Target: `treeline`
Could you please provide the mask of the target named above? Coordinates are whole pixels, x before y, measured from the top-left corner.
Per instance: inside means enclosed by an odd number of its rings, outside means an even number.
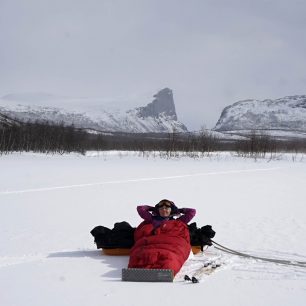
[[[214,134],[203,130],[197,133],[175,133],[177,132],[159,134],[155,133],[105,133],[89,132],[70,126],[50,124],[46,122],[29,123],[12,125],[0,126],[0,154],[7,154],[11,152],[37,152],[51,154],[61,154],[75,152],[83,154],[87,151],[92,150],[122,150],[144,152],[158,152],[165,157],[174,157],[184,153],[189,156],[194,156],[196,157],[218,151],[232,151],[241,156],[258,158],[264,157],[268,154],[272,155],[278,152],[306,152],[306,142],[304,139],[288,140],[278,140],[270,136],[253,133],[247,138],[241,138],[241,140],[226,140],[215,137]]]
[[[40,122],[32,123],[28,123],[8,126],[0,126],[0,154],[7,154],[11,152],[34,152],[60,154],[75,152],[84,153],[89,150],[116,150],[141,151],[159,151],[171,153],[178,151],[183,151],[187,152],[198,151],[205,152],[217,150],[217,140],[212,136],[201,134],[197,136],[193,135],[187,135],[173,132],[168,134],[164,133],[124,133],[120,132],[114,133],[98,133],[94,131],[89,132],[70,126],[50,124],[47,122]]]
[[[258,133],[254,131],[254,132],[249,135],[247,139],[244,139],[235,141],[235,147],[234,151],[240,156],[256,158],[265,158],[268,154],[272,158],[276,156],[279,152],[296,153],[306,153],[306,139],[298,138],[285,139],[281,139],[268,135]]]
[[[6,126],[0,127],[0,153],[5,154],[12,152],[28,152],[30,151],[44,153],[57,153],[61,154],[73,152],[77,152],[84,153],[84,142],[88,138],[85,132],[75,129],[73,126],[55,125],[47,123],[38,123],[29,123],[10,126]]]

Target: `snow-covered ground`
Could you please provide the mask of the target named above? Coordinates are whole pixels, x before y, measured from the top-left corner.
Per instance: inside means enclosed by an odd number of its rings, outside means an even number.
[[[234,249],[261,256],[306,261],[306,156],[282,155],[272,161],[244,159],[225,154],[217,154],[201,159],[182,158],[178,159],[143,158],[132,154],[110,152],[106,154],[50,156],[35,154],[14,154],[0,157],[0,306],[16,306],[117,305],[227,305],[304,305],[306,297],[306,268],[291,267],[236,257],[211,248],[204,255],[196,256],[188,261],[173,283],[135,283],[121,282],[121,268],[126,267],[128,260],[126,256],[113,257],[103,255],[96,248],[89,230],[98,225],[112,227],[115,222],[124,220],[135,226],[142,222],[136,211],[136,204],[154,204],[163,198],[170,198],[180,207],[193,207],[198,210],[194,220],[199,225],[211,224],[216,231],[215,241]],[[218,256],[223,265],[211,275],[204,277],[200,283],[194,285],[183,281],[184,273],[190,273],[204,261],[206,256]]]

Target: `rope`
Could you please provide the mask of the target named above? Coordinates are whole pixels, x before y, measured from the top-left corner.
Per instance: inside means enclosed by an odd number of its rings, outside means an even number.
[[[276,263],[285,265],[301,267],[306,268],[306,263],[305,261],[285,260],[269,258],[262,257],[256,256],[251,255],[233,250],[222,245],[212,240],[211,241],[215,247],[217,249],[224,252],[243,257],[256,259],[259,260]]]

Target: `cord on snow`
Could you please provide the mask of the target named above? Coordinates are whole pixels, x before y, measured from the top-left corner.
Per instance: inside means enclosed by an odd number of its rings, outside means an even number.
[[[306,268],[306,263],[305,261],[285,260],[269,258],[262,257],[250,255],[245,253],[239,252],[232,249],[226,247],[212,240],[211,241],[212,243],[215,247],[217,249],[224,252],[235,255],[247,258],[251,258],[264,261],[291,266],[294,266]]]

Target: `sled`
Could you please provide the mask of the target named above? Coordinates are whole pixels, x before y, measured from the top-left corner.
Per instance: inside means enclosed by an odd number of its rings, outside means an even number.
[[[104,255],[117,256],[128,256],[130,253],[130,248],[103,248],[102,250],[102,254]],[[192,246],[192,250],[193,254],[198,254],[200,251],[201,253],[201,246]]]
[[[106,255],[117,256],[125,256],[130,255],[130,250],[134,244],[134,234],[135,228],[131,227],[127,222],[123,221],[124,222],[118,222],[114,224],[114,228],[112,229],[102,226],[97,226],[89,232],[94,236],[96,245],[98,249],[102,249],[102,254]],[[198,228],[195,222],[187,226],[190,233],[190,242],[193,254],[198,254],[201,250],[201,246],[207,245],[211,245],[210,238],[213,238],[215,233],[212,229],[210,225],[208,225]]]
[[[125,256],[130,254],[130,248],[106,248],[108,249],[103,248],[102,250],[102,254],[104,255],[119,256]]]
[[[173,270],[169,269],[152,269],[132,268],[126,268],[122,269],[122,281],[137,282],[173,282],[174,275]]]
[[[192,251],[194,255],[197,254],[201,252],[201,246],[191,246]]]

